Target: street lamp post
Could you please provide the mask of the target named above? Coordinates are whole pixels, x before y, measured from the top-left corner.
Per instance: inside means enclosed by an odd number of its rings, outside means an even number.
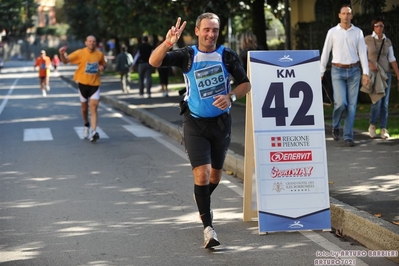
[[[289,0],[284,0],[284,4],[285,14],[284,18],[285,22],[285,33],[286,37],[285,44],[285,49],[287,50],[291,50],[292,45],[291,44],[291,22],[290,5]]]

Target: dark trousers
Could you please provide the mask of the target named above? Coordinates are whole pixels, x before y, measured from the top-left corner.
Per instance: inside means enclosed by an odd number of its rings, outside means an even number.
[[[151,65],[148,63],[141,63],[138,65],[139,85],[139,94],[142,95],[144,94],[144,85],[146,88],[148,96],[149,95],[151,95],[152,77],[151,77],[153,69]]]

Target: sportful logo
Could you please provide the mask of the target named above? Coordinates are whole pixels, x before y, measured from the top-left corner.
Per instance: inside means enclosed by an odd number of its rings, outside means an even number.
[[[270,158],[271,162],[286,162],[305,161],[312,161],[312,151],[286,151],[282,152],[270,152]]]
[[[293,60],[294,59],[290,58],[290,55],[285,55],[277,61],[282,62],[292,62]]]
[[[311,166],[309,167],[302,167],[287,169],[278,169],[277,167],[273,167],[271,170],[271,176],[272,178],[289,177],[308,177],[312,175],[313,167]]]

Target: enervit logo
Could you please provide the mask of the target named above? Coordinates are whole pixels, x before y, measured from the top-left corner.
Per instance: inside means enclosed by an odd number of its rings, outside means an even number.
[[[287,162],[306,161],[312,161],[312,151],[285,151],[281,152],[270,152],[270,158],[271,162]]]

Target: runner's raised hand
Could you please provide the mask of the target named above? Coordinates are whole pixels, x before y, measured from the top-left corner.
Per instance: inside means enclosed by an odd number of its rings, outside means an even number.
[[[176,24],[176,25],[171,27],[167,33],[166,37],[166,41],[171,44],[173,45],[174,44],[178,41],[186,25],[186,21],[183,22],[181,26],[180,25],[181,21],[181,17],[178,17]]]

